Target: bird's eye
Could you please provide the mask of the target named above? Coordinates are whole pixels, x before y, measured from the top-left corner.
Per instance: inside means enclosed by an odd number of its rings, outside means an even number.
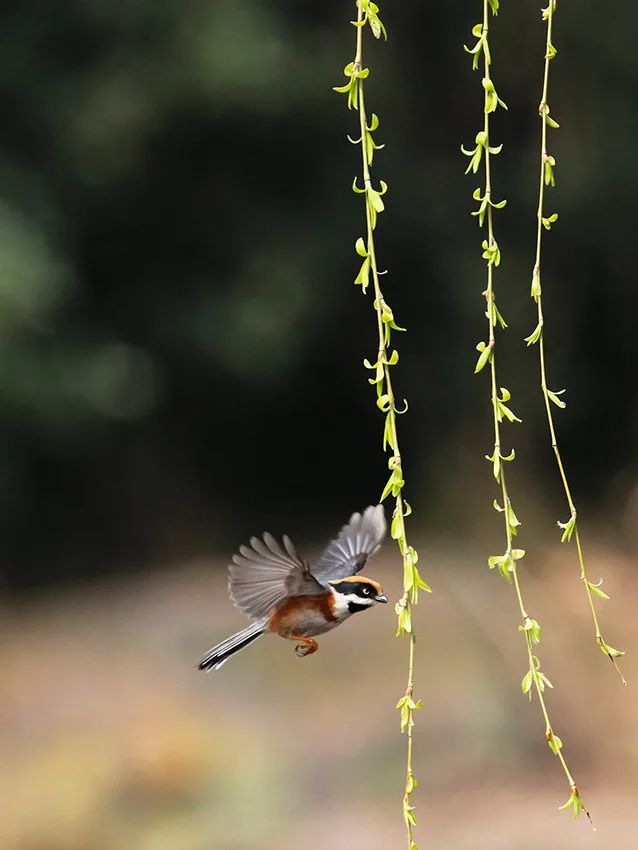
[[[370,595],[370,588],[366,587],[365,586],[362,590],[363,595],[368,596]]]

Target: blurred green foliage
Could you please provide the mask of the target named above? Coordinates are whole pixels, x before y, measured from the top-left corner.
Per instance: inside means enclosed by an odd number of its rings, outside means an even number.
[[[3,519],[0,567],[14,586],[206,551],[269,524],[276,530],[307,533],[374,499],[383,481],[383,462],[362,359],[374,353],[373,322],[352,280],[357,268],[352,247],[361,225],[357,200],[350,191],[358,154],[345,140],[342,107],[331,90],[352,50],[345,6],[332,0],[317,5],[259,0],[136,0],[48,3],[25,0],[6,9],[0,29],[0,501]],[[489,441],[483,388],[472,377],[476,342],[481,332],[482,265],[475,259],[480,237],[468,198],[459,144],[474,135],[479,117],[473,79],[461,46],[470,37],[457,4],[435,4],[425,24],[420,6],[387,7],[388,47],[374,50],[369,90],[382,119],[377,173],[391,185],[379,248],[398,322],[408,325],[398,395],[410,395],[412,414],[405,422],[405,452],[421,477],[420,509],[442,522],[462,509]],[[553,68],[551,113],[558,118],[556,207],[561,212],[545,257],[544,292],[551,323],[547,330],[553,385],[569,388],[559,425],[576,492],[602,509],[612,477],[635,470],[638,424],[634,343],[637,290],[633,281],[634,158],[638,119],[634,96],[638,62],[633,45],[638,9],[630,3],[601,23],[600,3],[584,0],[560,9],[561,52]],[[510,111],[495,118],[495,132],[504,145],[494,192],[510,201],[500,224],[501,268],[498,301],[512,329],[501,348],[503,378],[520,401],[519,458],[540,477],[552,476],[534,357],[522,341],[535,324],[528,300],[536,197],[537,104],[544,40],[539,3],[505,4],[493,37],[500,89]],[[333,478],[346,457],[351,471],[346,481]],[[322,441],[325,430],[338,431],[338,440]],[[560,500],[553,483],[546,499]]]

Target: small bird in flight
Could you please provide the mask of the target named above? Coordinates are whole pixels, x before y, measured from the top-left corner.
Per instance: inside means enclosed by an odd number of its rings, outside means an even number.
[[[265,634],[271,633],[296,642],[295,653],[301,657],[315,653],[319,645],[313,638],[338,626],[353,614],[388,601],[378,582],[359,574],[369,558],[377,552],[386,534],[384,507],[379,504],[354,514],[316,562],[310,565],[300,558],[289,537],[283,536],[283,546],[270,533],[251,538],[250,546],[241,546],[229,569],[229,594],[237,608],[253,621],[249,626],[211,648],[198,664],[200,670],[218,669],[232,656]]]

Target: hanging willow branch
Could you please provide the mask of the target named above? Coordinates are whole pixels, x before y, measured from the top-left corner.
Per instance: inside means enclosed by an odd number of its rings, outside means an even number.
[[[364,365],[374,373],[368,382],[376,388],[377,406],[384,415],[383,448],[388,454],[389,477],[381,494],[381,502],[392,495],[394,502],[390,534],[397,542],[403,561],[403,594],[395,608],[398,619],[397,635],[407,636],[409,641],[409,658],[406,690],[396,705],[400,712],[401,729],[407,736],[406,776],[403,797],[403,814],[407,836],[408,850],[416,850],[413,834],[416,818],[411,798],[416,786],[412,763],[413,745],[414,713],[422,704],[414,698],[414,682],[415,636],[413,621],[413,607],[418,601],[419,590],[431,591],[419,574],[417,552],[408,542],[405,519],[412,511],[401,493],[405,484],[397,430],[397,416],[407,410],[407,401],[401,410],[397,408],[390,371],[399,360],[398,350],[391,348],[392,332],[405,330],[395,323],[393,312],[382,292],[375,248],[374,234],[379,215],[384,211],[383,197],[387,191],[387,184],[380,180],[377,188],[372,184],[371,169],[375,152],[384,146],[377,144],[373,135],[379,127],[379,119],[374,113],[368,118],[365,105],[364,82],[369,76],[369,69],[363,65],[363,34],[368,24],[375,38],[387,37],[385,28],[379,17],[379,7],[369,0],[356,0],[357,20],[352,22],[356,29],[356,48],[354,60],[345,67],[344,72],[349,81],[343,86],[335,87],[335,91],[347,95],[347,107],[358,112],[360,137],[349,141],[361,147],[363,187],[354,180],[353,191],[363,196],[365,207],[366,235],[356,240],[355,251],[363,259],[354,283],[366,294],[371,282],[378,335],[378,349],[375,361],[365,360]]]
[[[547,127],[556,129],[560,126],[550,115],[548,100],[548,91],[550,62],[558,54],[552,39],[553,22],[558,0],[549,0],[548,6],[542,10],[542,18],[546,23],[546,43],[542,92],[539,108],[541,131],[540,167],[535,263],[532,274],[531,296],[537,304],[537,326],[525,340],[529,346],[538,345],[541,389],[543,395],[551,443],[569,511],[569,518],[564,522],[557,522],[562,531],[561,542],[570,542],[574,536],[578,560],[580,580],[583,584],[592,616],[596,642],[602,651],[612,662],[623,684],[626,682],[615,659],[625,654],[607,643],[602,635],[594,601],[594,596],[604,600],[609,598],[601,588],[602,579],[596,583],[590,580],[586,568],[575,507],[557,440],[552,409],[552,405],[562,409],[567,405],[560,397],[566,390],[554,391],[548,389],[547,381],[544,330],[545,321],[543,311],[541,281],[541,255],[543,231],[550,230],[558,218],[558,213],[544,214],[545,188],[555,185],[555,158],[547,152]]]
[[[551,724],[544,694],[544,689],[554,687],[542,670],[536,647],[540,643],[541,629],[537,620],[529,616],[525,603],[518,572],[518,562],[525,556],[525,551],[514,547],[513,540],[521,524],[513,509],[506,482],[505,464],[514,460],[515,452],[503,455],[501,445],[501,425],[505,419],[511,423],[521,422],[509,405],[511,396],[508,390],[498,385],[495,330],[498,324],[503,330],[508,326],[497,308],[494,284],[494,274],[501,261],[501,253],[494,234],[493,210],[505,206],[506,201],[493,202],[491,175],[492,157],[500,153],[503,145],[491,146],[490,116],[500,107],[508,109],[498,95],[491,74],[491,56],[489,42],[489,13],[497,15],[500,0],[482,0],[483,18],[471,31],[477,40],[473,47],[464,49],[472,56],[474,70],[478,69],[483,58],[484,121],[482,130],[476,135],[474,149],[460,149],[470,159],[466,173],[478,174],[482,162],[484,167],[484,186],[476,189],[472,197],[479,202],[479,208],[471,214],[477,217],[479,226],[487,231],[482,244],[482,256],[486,263],[487,286],[482,294],[486,301],[486,316],[488,324],[488,339],[477,344],[479,355],[474,372],[481,372],[489,363],[494,440],[493,453],[485,458],[491,463],[494,478],[500,486],[501,504],[494,499],[494,508],[503,515],[506,547],[504,554],[488,558],[489,569],[497,568],[504,579],[513,586],[521,618],[519,629],[524,638],[527,652],[528,669],[521,683],[522,691],[531,698],[535,690],[544,720],[546,740],[552,752],[558,759],[569,783],[570,795],[562,809],[571,808],[575,817],[583,810],[589,817],[562,751],[563,745]]]

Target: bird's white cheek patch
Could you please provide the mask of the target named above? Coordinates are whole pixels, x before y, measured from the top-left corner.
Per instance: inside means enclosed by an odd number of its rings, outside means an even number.
[[[349,606],[351,603],[355,605],[369,607],[373,604],[373,600],[363,598],[355,594],[342,595],[340,594],[335,594],[335,602],[333,611],[333,615],[338,619],[342,619],[351,616],[352,612]]]
[[[334,594],[334,601],[333,614],[338,620],[350,614],[348,603],[351,597],[338,594]]]

